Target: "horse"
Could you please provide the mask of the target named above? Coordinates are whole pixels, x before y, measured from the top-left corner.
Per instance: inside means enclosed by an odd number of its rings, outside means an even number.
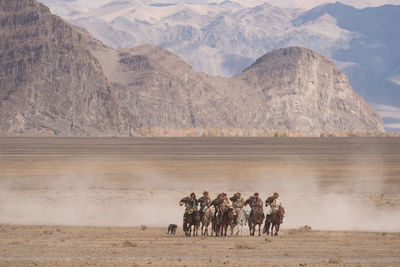
[[[240,233],[243,234],[243,226],[246,225],[247,225],[249,217],[250,212],[247,206],[245,206],[239,210],[238,214],[236,214],[236,220],[233,225],[233,229],[236,228],[237,228],[236,236],[237,235]]]
[[[212,218],[212,236],[214,232],[215,234],[215,236],[219,236],[221,227],[222,220],[222,216],[221,216],[220,212],[217,212],[217,214],[216,212]]]
[[[185,197],[181,199],[179,203],[180,206],[185,205],[186,209],[188,209],[189,201],[190,201],[190,197]],[[182,228],[185,233],[186,237],[188,234],[188,223],[186,219],[186,222],[184,218]]]
[[[250,214],[248,222],[250,232],[250,236],[254,236],[255,235],[255,231],[257,224],[259,227],[258,226],[259,237],[261,234],[261,226],[265,217],[263,212],[262,207],[253,209]]]
[[[271,222],[268,220],[266,220],[263,233],[264,232],[265,233],[266,232],[268,236],[270,232],[270,225],[271,227],[271,236],[278,236],[278,232],[280,228],[280,224],[284,221],[283,220],[285,213],[285,211],[283,207],[281,205],[278,210],[274,212],[272,218]],[[275,235],[273,232],[274,226],[275,228]]]
[[[232,230],[232,225],[234,218],[233,213],[233,209],[231,208],[229,208],[225,210],[223,215],[222,218],[221,236],[226,236],[227,234],[227,230],[228,226],[230,226]],[[233,232],[231,230],[231,235],[232,233]]]
[[[198,234],[198,230],[200,223],[200,214],[198,210],[193,209],[190,213],[190,210],[188,214],[187,225],[187,231],[186,235],[189,236],[191,236],[192,230],[192,225],[193,227],[193,236],[197,236]]]
[[[201,219],[202,226],[201,227],[201,234],[203,235],[207,235],[208,237],[208,228],[213,219],[215,210],[213,207],[208,207],[210,208],[205,209],[204,213]]]

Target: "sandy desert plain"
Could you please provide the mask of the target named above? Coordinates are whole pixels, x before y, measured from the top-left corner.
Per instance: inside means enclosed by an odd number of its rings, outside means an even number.
[[[317,266],[321,265],[400,266],[400,138],[44,138],[0,138],[0,266],[236,266]],[[183,208],[178,205],[179,200],[193,191],[199,196],[204,189],[209,190],[212,198],[222,191],[232,194],[239,190],[246,198],[258,190],[263,200],[275,191],[279,192],[286,209],[286,216],[279,237],[262,236],[249,237],[247,228],[241,236],[215,237],[184,237],[181,226]],[[165,235],[169,222],[178,224],[177,234],[172,236]]]

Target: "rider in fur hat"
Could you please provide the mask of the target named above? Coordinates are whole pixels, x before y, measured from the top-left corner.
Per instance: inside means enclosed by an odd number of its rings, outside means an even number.
[[[203,193],[203,196],[198,199],[198,201],[200,204],[200,213],[202,213],[206,210],[205,209],[209,207],[211,203],[211,198],[210,200],[209,194],[207,190],[206,189]]]
[[[187,220],[189,213],[190,213],[194,210],[197,210],[198,202],[196,198],[196,196],[194,192],[192,192],[189,197],[183,198],[181,201],[182,204],[184,200],[186,208],[183,217],[183,225],[186,225]]]
[[[223,202],[221,206],[220,207],[221,214],[223,214],[228,208],[232,208],[232,206],[231,202],[227,196],[227,194],[226,193],[222,193],[221,196],[223,198]]]
[[[283,203],[279,197],[279,195],[276,191],[273,195],[268,198],[267,197],[266,204],[264,204],[268,207],[269,205],[269,210],[267,216],[267,220],[271,221],[274,213],[276,211],[280,208],[278,207],[283,207]]]
[[[232,202],[233,212],[234,217],[235,215],[235,220],[239,213],[242,208],[244,207],[245,203],[243,196],[242,198],[240,192],[236,192],[233,197],[230,198],[230,199]]]

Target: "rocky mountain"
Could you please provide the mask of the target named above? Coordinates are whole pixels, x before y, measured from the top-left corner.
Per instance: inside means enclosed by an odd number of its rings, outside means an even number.
[[[38,134],[39,132],[50,131],[57,134],[79,134],[108,135],[114,132],[117,125],[113,124],[113,119],[119,115],[114,108],[116,104],[111,96],[110,86],[106,78],[103,74],[102,67],[97,59],[93,57],[86,46],[84,37],[71,26],[58,17],[51,14],[48,8],[34,0],[17,1],[13,0],[0,1],[0,129],[10,134]]]
[[[381,106],[388,106],[392,109],[400,109],[399,61],[400,57],[398,49],[400,39],[397,32],[400,14],[400,0],[372,0],[368,1],[342,0],[344,4],[329,0],[312,0],[302,1],[296,0],[274,1],[269,0],[201,1],[178,0],[174,1],[150,0],[128,0],[124,1],[114,0],[90,1],[40,0],[50,5],[55,12],[72,23],[85,28],[96,38],[101,40],[109,46],[117,48],[128,48],[148,44],[160,46],[178,55],[196,70],[210,74],[231,77],[240,73],[258,58],[266,53],[283,47],[298,46],[309,48],[327,57],[334,59],[338,67],[350,78],[350,82],[354,89],[378,109],[382,116],[389,114]],[[400,129],[400,121],[393,116],[384,118],[388,130]]]
[[[115,136],[138,135],[145,129],[157,127],[174,129],[223,127],[248,128],[310,132],[337,131],[383,131],[382,122],[377,112],[352,90],[345,75],[336,69],[332,61],[308,49],[297,47],[281,49],[264,55],[242,73],[232,78],[225,78],[197,72],[177,56],[161,48],[148,45],[129,49],[113,49],[94,39],[84,30],[71,25],[50,13],[48,8],[34,0],[7,0],[0,4],[0,127],[2,134],[43,134],[101,136]]]
[[[400,47],[400,35],[398,29],[400,26],[400,6],[388,5],[372,8],[358,9],[338,3],[334,3],[317,7],[303,14],[294,20],[293,25],[301,27],[314,24],[323,17],[330,17],[336,26],[350,34],[351,37],[345,46],[337,46],[331,53],[331,57],[341,64],[341,69],[349,76],[351,83],[357,92],[364,96],[367,101],[374,104],[378,109],[383,111],[381,105],[391,106],[395,109],[400,107],[400,84],[396,77],[400,77],[400,51],[396,48]],[[390,128],[392,120],[396,117],[386,117],[387,113],[381,112],[382,115],[387,123],[388,129],[400,129],[400,127],[396,127]],[[399,112],[396,116],[400,116]],[[400,123],[399,119],[396,123]]]

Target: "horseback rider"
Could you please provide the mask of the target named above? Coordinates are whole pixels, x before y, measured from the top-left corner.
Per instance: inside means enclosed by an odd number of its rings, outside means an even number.
[[[259,209],[261,208],[262,210],[263,202],[259,196],[259,193],[257,192],[256,191],[253,195],[255,199],[254,204],[254,209]]]
[[[225,214],[224,213],[227,209],[232,208],[232,205],[226,193],[222,193],[221,196],[223,200],[223,202],[220,206],[220,210],[221,214]]]
[[[283,203],[279,197],[279,195],[276,191],[271,197],[267,198],[265,204],[268,208],[269,205],[269,211],[267,215],[267,220],[271,222],[274,214],[280,207],[283,207]]]
[[[243,196],[242,198],[240,192],[236,192],[233,197],[229,198],[232,200],[232,206],[234,210],[234,215],[240,214],[239,213],[240,209],[242,209],[244,207],[245,203]]]
[[[263,213],[263,203],[260,197],[258,192],[255,192],[252,197],[251,195],[249,198],[245,203],[250,205],[251,208],[250,217],[254,214],[254,212],[258,210],[262,212],[260,213]]]
[[[193,191],[190,195],[189,199],[186,205],[185,213],[184,214],[183,219],[184,225],[187,221],[188,217],[188,215],[192,213],[193,211],[198,209],[198,202],[196,198],[196,196],[194,192]]]
[[[209,207],[211,203],[211,198],[210,200],[209,194],[207,190],[206,190],[203,192],[203,196],[201,198],[200,197],[198,201],[200,204],[200,213],[202,213],[206,210],[205,209]]]
[[[234,194],[234,196],[229,199],[232,200],[233,213],[234,217],[234,223],[236,223],[237,216],[239,215],[240,210],[244,207],[245,203],[243,196],[242,198],[240,192],[238,192]]]
[[[189,210],[192,209],[193,209],[197,210],[198,208],[198,199],[197,201],[196,196],[194,192],[193,191],[190,195],[189,205],[188,206]]]

